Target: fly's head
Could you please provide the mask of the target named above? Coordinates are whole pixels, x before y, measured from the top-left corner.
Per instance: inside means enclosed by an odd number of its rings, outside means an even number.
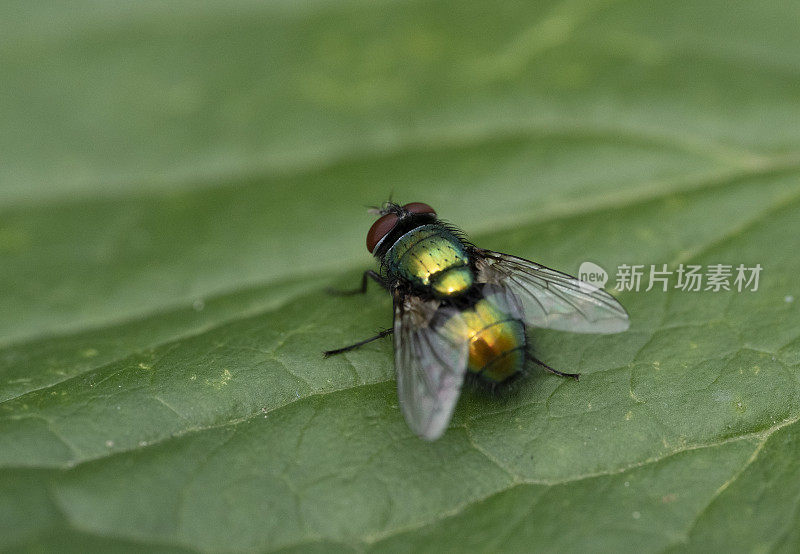
[[[383,252],[386,240],[396,230],[415,227],[418,222],[436,220],[436,211],[426,203],[414,202],[401,205],[388,201],[379,208],[372,208],[370,212],[380,216],[373,224],[367,233],[366,244],[368,251],[378,257]]]

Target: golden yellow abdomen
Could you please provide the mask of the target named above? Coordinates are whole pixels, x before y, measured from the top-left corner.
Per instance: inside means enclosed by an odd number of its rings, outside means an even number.
[[[502,382],[522,371],[525,363],[525,355],[526,341],[524,324],[520,321],[512,318],[499,309],[487,299],[482,299],[472,307],[451,318],[446,324],[448,331],[464,337],[469,343],[468,371],[492,382]]]

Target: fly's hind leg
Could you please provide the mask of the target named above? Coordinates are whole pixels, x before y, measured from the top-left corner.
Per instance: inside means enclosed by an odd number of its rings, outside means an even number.
[[[380,332],[374,336],[345,347],[337,349],[322,352],[325,358],[338,354],[353,350],[371,342],[387,336],[393,333],[393,327]]]
[[[551,367],[538,359],[529,353],[527,353],[527,358],[537,364],[541,366],[551,373],[558,375],[562,377],[567,377],[575,379],[576,381],[579,380],[580,374],[578,373],[570,373],[562,372]]]
[[[327,289],[328,293],[338,296],[347,296],[366,293],[367,289],[368,281],[370,278],[380,285],[383,288],[388,291],[389,289],[387,284],[380,274],[372,270],[368,270],[363,273],[361,285],[359,288],[347,290],[341,290],[329,288]]]

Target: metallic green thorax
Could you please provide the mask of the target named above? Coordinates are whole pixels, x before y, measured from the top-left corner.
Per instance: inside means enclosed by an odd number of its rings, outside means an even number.
[[[462,242],[445,227],[437,224],[428,224],[415,228],[400,237],[385,254],[384,262],[389,272],[405,279],[420,288],[430,288],[434,294],[440,297],[456,296],[468,290],[473,284],[473,276],[467,252]]]

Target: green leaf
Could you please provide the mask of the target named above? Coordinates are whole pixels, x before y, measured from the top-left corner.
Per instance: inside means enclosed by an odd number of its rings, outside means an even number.
[[[119,551],[437,551],[455,549],[489,551],[797,551],[800,489],[800,257],[800,114],[798,5],[786,2],[411,2],[228,2],[202,1],[101,6],[91,1],[49,6],[13,1],[1,8],[0,179],[0,550]],[[633,317],[630,331],[609,337],[532,330],[535,354],[557,368],[583,373],[578,383],[535,370],[506,395],[467,388],[444,438],[427,444],[410,433],[397,406],[390,340],[323,361],[321,350],[349,344],[391,324],[391,301],[377,289],[361,297],[330,297],[324,288],[353,286],[373,262],[362,243],[372,218],[362,207],[384,201],[392,190],[399,201],[426,201],[485,248],[509,252],[573,273],[587,259],[613,272],[621,264],[762,264],[757,292],[630,291],[618,295]]]

